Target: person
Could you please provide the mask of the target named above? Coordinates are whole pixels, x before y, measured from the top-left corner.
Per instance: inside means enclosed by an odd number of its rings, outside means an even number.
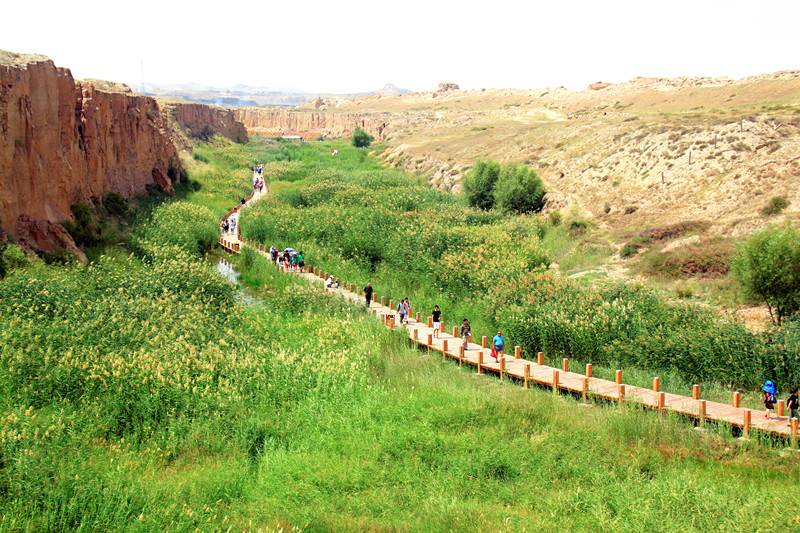
[[[340,285],[338,279],[334,281],[332,287],[334,289],[338,289]]]
[[[407,317],[408,309],[407,298],[401,300],[399,304],[397,309],[399,317],[399,321],[401,325],[407,322]]]
[[[299,266],[299,261],[300,253],[295,253],[292,258],[291,267],[292,271],[297,271]]]
[[[790,391],[790,395],[787,401],[787,407],[790,412],[790,418],[800,418],[799,414],[800,400],[798,396],[798,388],[796,387]]]
[[[440,329],[441,312],[438,305],[436,305],[432,313],[432,321],[434,330],[432,335],[436,338],[438,338],[438,334]]]
[[[304,258],[304,254],[301,250],[298,255],[298,262],[299,270],[302,272],[305,266]]]
[[[408,324],[409,314],[411,310],[410,302],[407,296],[404,301],[405,305],[406,320],[406,324]]]
[[[773,382],[767,379],[763,388],[764,396],[764,404],[766,408],[765,417],[767,420],[772,419],[770,412],[773,408],[776,401],[776,390],[775,386]]]
[[[369,281],[364,289],[364,295],[366,306],[369,307],[372,300],[373,292],[374,292],[370,282]]]
[[[493,342],[495,357],[497,360],[500,356],[504,356],[504,338],[501,331],[497,331],[499,332],[493,338]]]
[[[333,277],[334,276],[330,275],[329,276],[325,282],[325,288],[327,289],[332,287],[334,282]]]
[[[277,261],[278,251],[274,246],[270,246],[270,254],[272,258],[272,261],[275,262]]]
[[[229,223],[228,219],[224,219],[222,223],[222,226],[223,234],[227,234],[229,230]]]
[[[236,225],[236,221],[235,217],[232,216],[230,219],[230,223],[229,225],[231,233],[233,233],[235,234]]]
[[[469,338],[471,334],[471,329],[467,319],[465,318],[461,327],[460,332],[463,339],[463,344],[465,352],[467,350]]]

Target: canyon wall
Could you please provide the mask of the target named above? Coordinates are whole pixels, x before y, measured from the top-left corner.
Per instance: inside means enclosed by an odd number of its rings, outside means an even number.
[[[243,124],[249,133],[254,134],[270,135],[319,133],[329,137],[349,136],[358,125],[379,140],[383,138],[390,117],[390,113],[378,113],[372,114],[298,111],[270,108],[239,108],[234,110],[234,117]]]
[[[127,197],[146,192],[148,186],[159,185],[169,192],[179,173],[180,164],[176,148],[170,137],[169,124],[153,98],[133,94],[125,87],[76,82],[68,69],[56,67],[52,61],[42,56],[25,56],[0,52],[0,226],[26,248],[50,251],[59,246],[74,250],[74,244],[59,223],[71,218],[70,205],[76,202],[90,203],[110,192],[117,192]]]
[[[168,119],[175,121],[188,137],[206,140],[214,134],[220,135],[238,143],[247,143],[247,131],[244,125],[235,119],[234,110],[198,103],[180,103],[159,101],[159,105],[167,114]]]

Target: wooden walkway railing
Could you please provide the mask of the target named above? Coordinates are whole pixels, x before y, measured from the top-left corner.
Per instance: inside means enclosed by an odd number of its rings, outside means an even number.
[[[510,378],[517,380],[527,389],[533,384],[550,388],[556,393],[563,391],[582,396],[585,402],[591,397],[617,402],[635,403],[652,410],[675,413],[696,419],[701,427],[707,422],[722,423],[741,428],[742,436],[748,438],[752,430],[788,438],[793,449],[798,448],[798,419],[785,417],[783,400],[777,401],[777,418],[767,419],[763,412],[739,407],[741,394],[734,391],[730,405],[701,399],[698,385],[693,386],[692,398],[661,391],[659,377],[653,378],[653,388],[636,387],[623,383],[621,370],[616,371],[615,382],[593,377],[591,364],[587,364],[583,373],[570,372],[568,359],[563,359],[561,369],[544,365],[543,352],[537,352],[535,361],[524,360],[519,346],[514,347],[514,356],[506,356],[495,362],[487,345],[488,337],[482,336],[480,344],[469,342],[465,350],[457,326],[453,326],[451,334],[446,331],[445,324],[441,322],[439,336],[434,336],[431,317],[422,318],[421,313],[410,309],[406,327],[410,340],[431,352],[441,353],[443,358],[456,360],[460,366],[466,364],[476,367],[478,374],[497,373],[501,381]],[[373,300],[369,305],[370,312],[380,317],[386,326],[392,328],[399,327],[393,300],[373,293]],[[229,253],[239,253],[240,245],[251,246],[268,258],[269,250],[264,245],[238,236],[228,239],[220,238],[220,245]],[[336,278],[340,287],[333,291],[352,301],[365,305],[361,287]],[[331,274],[307,264],[303,271],[291,271],[310,281],[323,283]],[[238,211],[240,205],[229,213]],[[252,193],[246,201],[253,199]]]

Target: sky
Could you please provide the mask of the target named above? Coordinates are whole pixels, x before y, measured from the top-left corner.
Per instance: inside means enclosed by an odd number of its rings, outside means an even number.
[[[563,87],[577,91],[596,81],[619,83],[635,77],[726,76],[733,78],[800,68],[796,25],[800,17],[800,0],[585,1],[581,0],[448,2],[438,0],[370,1],[229,0],[212,4],[145,0],[122,3],[92,0],[79,2],[31,0],[4,5],[0,49],[21,53],[39,53],[70,69],[75,78],[98,78],[140,86],[142,69],[147,84],[197,83],[222,88],[239,84],[337,94],[373,91],[389,83],[415,91],[433,90],[443,81],[458,83],[461,89],[500,88],[531,89]]]

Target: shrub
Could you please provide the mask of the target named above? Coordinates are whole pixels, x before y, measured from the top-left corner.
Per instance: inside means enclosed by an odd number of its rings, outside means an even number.
[[[761,209],[761,214],[765,216],[770,216],[777,215],[781,213],[785,210],[788,205],[788,199],[784,196],[776,196],[771,198],[767,204]]]
[[[1,267],[6,271],[8,271],[26,266],[28,262],[28,258],[22,249],[18,245],[10,244],[2,251],[2,256],[0,256]]]
[[[128,202],[122,195],[116,192],[110,192],[103,197],[103,206],[109,215],[116,216],[126,216],[128,212]]]
[[[781,227],[770,226],[758,232],[742,245],[733,262],[733,273],[741,284],[744,294],[765,302],[774,323],[780,325],[783,320],[800,309],[800,233],[791,224]]]
[[[486,210],[491,209],[494,205],[494,198],[493,191],[497,180],[501,170],[499,163],[491,160],[487,161],[482,160],[478,160],[465,177],[463,183],[463,191],[469,205],[475,207]]]
[[[535,170],[513,164],[509,164],[502,169],[495,185],[493,193],[495,202],[495,207],[505,212],[526,213],[533,211],[539,211],[543,206],[544,187],[542,182]]]
[[[374,139],[374,137],[368,133],[363,129],[361,127],[357,126],[353,132],[351,138],[353,146],[360,148],[365,147],[369,147]]]
[[[561,211],[554,210],[556,211],[551,211],[548,215],[548,219],[550,224],[555,227],[556,226],[560,225],[562,221],[562,216],[560,212]]]

